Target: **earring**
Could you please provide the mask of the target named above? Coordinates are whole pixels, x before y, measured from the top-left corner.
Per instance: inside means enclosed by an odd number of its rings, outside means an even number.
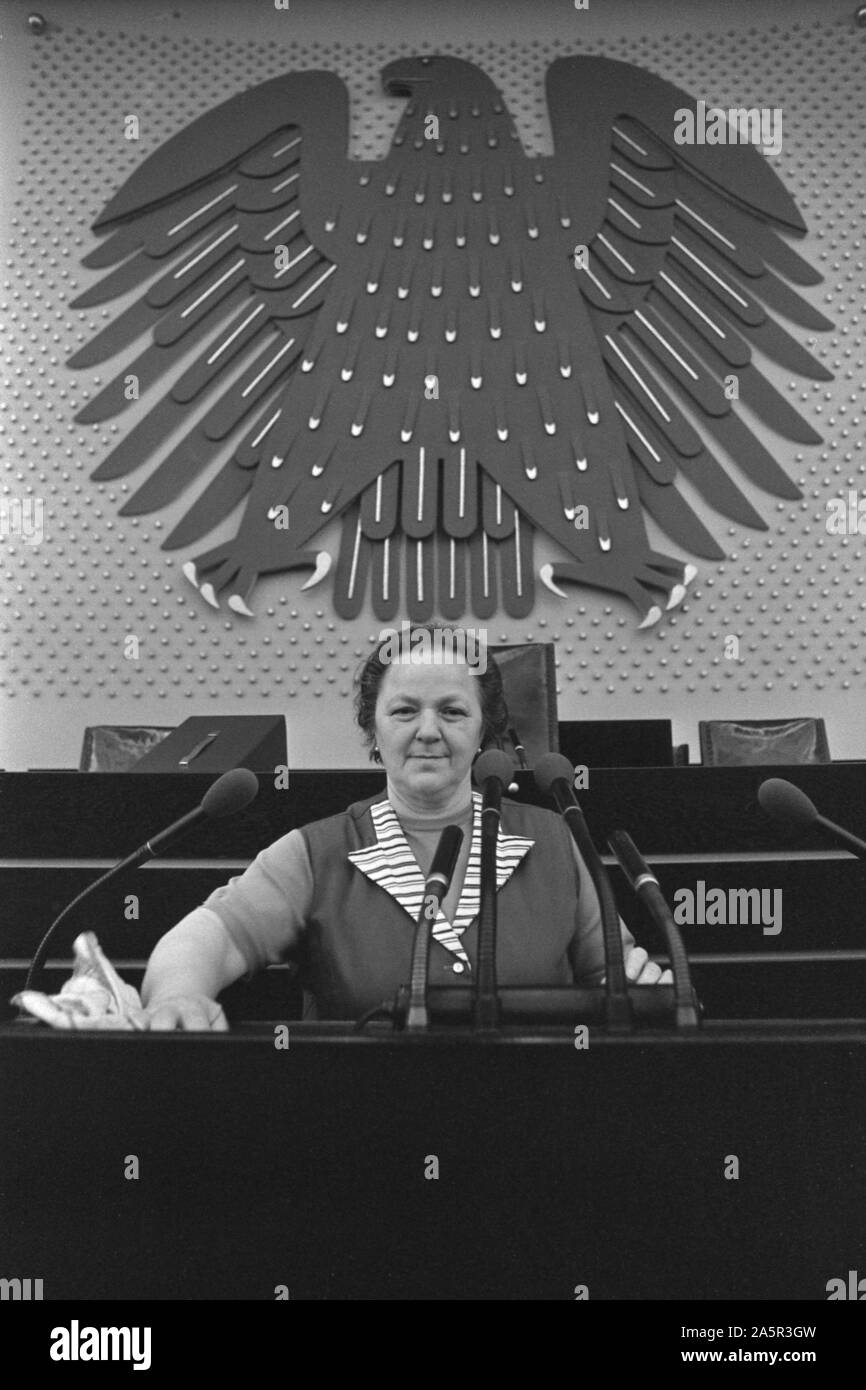
[[[378,745],[373,744],[372,753],[375,759],[380,757]]]

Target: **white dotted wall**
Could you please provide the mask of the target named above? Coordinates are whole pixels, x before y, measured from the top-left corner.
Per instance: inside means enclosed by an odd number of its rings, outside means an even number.
[[[186,502],[144,518],[118,515],[148,469],[115,483],[95,484],[89,475],[139,417],[133,410],[107,425],[78,426],[74,414],[120,370],[123,354],[97,370],[72,371],[65,361],[128,301],[82,313],[68,304],[103,273],[82,269],[81,260],[98,243],[89,226],[130,172],[169,136],[234,93],[294,68],[327,68],[339,74],[351,93],[351,156],[383,158],[402,104],[380,93],[378,72],[392,58],[419,51],[416,32],[350,11],[333,42],[302,15],[270,17],[295,29],[279,44],[241,22],[243,8],[215,7],[213,22],[154,6],[159,23],[109,22],[110,5],[46,6],[44,34],[27,33],[25,7],[14,9],[17,67],[7,97],[19,114],[4,160],[5,226],[1,298],[0,497],[5,506],[0,555],[0,689],[8,734],[0,756],[4,766],[74,765],[84,724],[139,721],[176,724],[193,712],[285,709],[298,765],[362,763],[350,716],[351,675],[379,629],[372,618],[343,624],[329,606],[328,580],[305,596],[297,572],[262,578],[253,621],[208,608],[180,572],[187,553],[160,550]],[[540,588],[532,622],[492,624],[490,641],[555,640],[562,717],[672,717],[682,736],[702,717],[828,713],[835,756],[866,756],[866,734],[857,722],[866,686],[866,534],[858,533],[856,503],[866,533],[866,466],[863,447],[866,282],[864,232],[864,30],[853,22],[854,6],[816,5],[798,22],[767,22],[756,0],[753,24],[726,25],[724,6],[685,33],[680,6],[672,23],[658,6],[643,31],[616,32],[616,13],[583,29],[558,6],[540,6],[532,40],[509,34],[509,8],[474,5],[471,24],[429,25],[428,51],[451,52],[481,65],[503,92],[528,155],[552,152],[544,98],[544,71],[563,52],[595,52],[648,67],[711,104],[782,107],[785,137],[774,167],[797,202],[810,234],[796,249],[822,273],[823,284],[799,292],[834,322],[834,331],[815,335],[785,326],[835,377],[830,383],[812,383],[760,361],[763,373],[824,438],[818,447],[797,446],[748,421],[804,494],[798,502],[780,502],[737,480],[770,527],[764,534],[727,523],[685,488],[686,498],[728,553],[722,563],[703,562],[683,604],[648,632],[638,631],[630,606],[590,590],[571,589],[565,601]],[[843,535],[827,529],[829,499],[844,499],[853,523]],[[123,120],[131,112],[139,117],[140,140],[124,139]],[[207,544],[226,538],[237,525],[238,512]],[[738,638],[739,658],[724,655],[731,635]],[[648,521],[651,542],[673,549]]]

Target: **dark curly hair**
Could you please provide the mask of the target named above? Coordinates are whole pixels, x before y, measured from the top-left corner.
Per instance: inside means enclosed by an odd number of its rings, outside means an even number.
[[[369,751],[371,761],[381,764],[381,758],[375,747],[375,710],[383,678],[392,661],[382,655],[383,639],[361,664],[354,678],[355,693],[354,700],[355,718]],[[480,746],[496,745],[507,731],[509,719],[500,670],[489,649],[486,653],[486,670],[476,676],[483,722]],[[411,651],[412,639],[416,633],[425,632],[431,635],[440,630],[453,634],[462,630],[448,627],[443,623],[433,621],[426,623],[413,624],[394,636],[398,638],[400,653]]]

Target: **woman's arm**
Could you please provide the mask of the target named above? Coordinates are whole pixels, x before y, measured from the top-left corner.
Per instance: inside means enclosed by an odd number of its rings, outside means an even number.
[[[247,966],[243,956],[216,913],[203,907],[194,910],[160,939],[150,957],[141,990],[142,1001],[150,1016],[150,1028],[158,1030],[177,1028],[226,1030],[228,1025],[217,998],[222,991],[246,972]]]
[[[262,851],[244,872],[213,892],[203,905],[192,912],[160,939],[150,958],[141,992],[153,1028],[225,1029],[229,1026],[216,998],[222,990],[242,976],[282,960],[301,938],[313,901],[312,871],[304,837],[295,829]]]

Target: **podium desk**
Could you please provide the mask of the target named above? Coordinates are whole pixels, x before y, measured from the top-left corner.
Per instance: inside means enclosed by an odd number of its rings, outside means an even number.
[[[280,1287],[294,1300],[572,1300],[584,1285],[591,1300],[825,1300],[827,1281],[866,1267],[866,1108],[864,1102],[865,1020],[714,1021],[691,1037],[658,1031],[616,1037],[592,1030],[584,1049],[565,1028],[512,1029],[481,1038],[460,1027],[402,1036],[377,1023],[358,1035],[348,1025],[289,1023],[287,1039],[280,1019],[238,1025],[228,1034],[58,1032],[31,1023],[0,1026],[0,1081],[2,1182],[1,1275],[44,1280],[44,1299],[272,1300]]]

